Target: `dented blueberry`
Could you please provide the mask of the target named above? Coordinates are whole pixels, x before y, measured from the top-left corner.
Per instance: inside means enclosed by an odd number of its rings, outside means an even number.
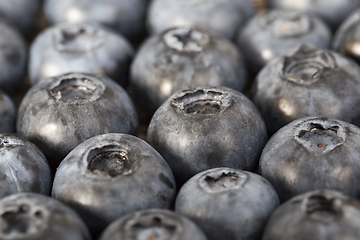
[[[254,170],[258,163],[258,159],[267,139],[265,124],[253,103],[241,93],[231,89],[223,87],[205,87],[192,90],[185,90],[174,94],[157,110],[152,118],[148,129],[147,140],[165,159],[169,164],[173,171],[177,181],[180,185],[194,175],[204,170],[222,166],[242,169],[245,170]]]
[[[98,25],[87,23],[79,23],[75,24],[67,23],[63,23],[48,28],[44,30],[36,37],[31,46],[30,52],[29,67],[30,82],[33,85],[43,78],[51,77],[70,72],[82,72],[106,75],[123,86],[127,86],[129,69],[133,56],[133,49],[129,42],[122,36],[104,27]]]
[[[160,239],[189,240],[206,240],[204,233],[191,221],[185,217],[168,210],[162,209],[149,209],[147,210],[139,211],[125,216],[113,222],[102,234],[99,240],[111,240],[124,239],[141,240],[145,239],[150,240]]]
[[[160,34],[155,35],[149,38],[141,47],[135,58],[131,68],[131,83],[134,88],[135,93],[140,104],[150,111],[153,112],[169,97],[176,92],[187,89],[203,86],[224,86],[232,88],[239,91],[244,91],[247,81],[246,70],[243,63],[242,56],[234,45],[227,40],[220,37],[211,36],[208,32],[195,28],[181,27],[170,29]]]
[[[110,79],[106,77],[98,75],[79,73],[70,73],[50,78],[44,79],[29,90],[23,99],[19,109],[17,123],[17,132],[24,137],[34,143],[41,149],[48,160],[53,172],[60,162],[72,149],[85,140],[94,136],[105,133],[114,132],[136,134],[138,125],[138,117],[134,106],[130,98],[123,88]]]
[[[19,193],[7,197],[0,200],[0,239],[5,240],[11,240],[15,239],[20,240],[37,240],[42,239],[61,240],[65,239],[78,240],[92,240],[86,226],[75,212],[60,202],[48,197],[39,194],[29,193]]]
[[[66,156],[60,165],[56,173],[53,186],[52,196],[70,206],[81,216],[95,235],[100,232],[109,224],[118,218],[135,211],[150,208],[170,208],[175,196],[176,190],[175,180],[170,168],[166,162],[157,151],[144,141],[134,136],[123,134],[114,134],[110,133],[94,137],[82,143]]]
[[[331,119],[320,117],[309,117],[296,120],[288,124],[275,133],[265,146],[260,159],[259,172],[264,177],[272,184],[278,193],[281,201],[285,201],[294,196],[313,190],[322,189],[332,189],[340,191],[350,196],[360,198],[360,188],[357,182],[360,177],[360,129],[352,124],[338,120]]]
[[[309,192],[293,198],[279,207],[271,217],[264,233],[262,240],[286,240],[290,239],[325,240],[336,240],[340,239],[357,240],[360,235],[360,202],[339,192],[327,190],[319,190],[317,191]]]
[[[180,190],[176,199],[175,211],[191,219],[202,229],[207,236],[209,240],[228,239],[232,239],[255,240],[260,238],[267,222],[273,212],[279,206],[279,199],[275,190],[268,181],[256,174],[249,172],[236,169],[226,168],[215,168],[199,173],[186,182]]]

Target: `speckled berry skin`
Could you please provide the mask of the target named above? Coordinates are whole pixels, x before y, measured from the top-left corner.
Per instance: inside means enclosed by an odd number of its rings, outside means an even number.
[[[27,52],[26,48],[26,44],[22,36],[12,27],[3,21],[4,22],[0,22],[0,33],[1,31],[0,41],[0,88],[6,92],[12,92],[17,87],[21,84],[25,76],[26,70]]]
[[[244,91],[247,81],[247,75],[242,56],[235,46],[229,41],[220,37],[212,36],[206,31],[194,28],[181,27],[170,29],[160,34],[153,35],[143,43],[132,64],[131,71],[131,83],[133,87],[139,103],[151,112],[154,112],[168,98],[176,92],[201,86],[224,86],[232,88],[239,91]]]
[[[70,240],[91,240],[88,230],[83,222],[75,212],[60,202],[40,194],[30,193],[19,193],[7,197],[0,200],[0,220],[2,224],[0,226],[0,238],[3,240],[38,240],[42,239],[51,240],[62,240],[66,239]]]
[[[10,96],[1,90],[0,91],[0,133],[14,133],[16,129],[16,118],[17,112],[16,107]]]
[[[360,126],[360,111],[357,110],[360,103],[360,68],[356,63],[341,55],[333,51],[317,49],[302,45],[292,52],[271,62],[259,73],[254,82],[252,88],[252,99],[258,108],[264,118],[269,133],[272,134],[285,125],[296,119],[311,116],[325,116],[331,118],[339,119]]]
[[[256,73],[269,62],[275,58],[285,54],[302,44],[307,44],[317,48],[326,49],[330,47],[331,39],[331,32],[327,25],[321,20],[314,16],[292,11],[269,10],[255,16],[248,21],[244,27],[238,33],[238,37],[237,42],[244,55],[245,60],[248,64],[249,69]]]
[[[288,124],[275,133],[265,146],[260,159],[259,169],[259,173],[269,181],[274,187],[279,195],[281,201],[285,201],[299,194],[314,190],[327,188],[340,191],[347,195],[358,198],[360,197],[360,188],[357,182],[360,177],[360,129],[356,126],[343,121],[319,117],[309,117],[296,120]]]
[[[134,52],[130,43],[122,36],[109,29],[96,24],[84,23],[62,23],[50,27],[43,30],[35,39],[32,43],[29,56],[29,63],[28,68],[31,84],[33,85],[42,79],[70,72],[82,72],[106,75],[123,86],[127,86],[130,65]]]
[[[349,17],[345,19],[339,27],[334,35],[332,43],[332,49],[338,52],[351,58],[360,63],[360,25],[360,9],[355,10]]]
[[[138,125],[138,116],[134,106],[130,98],[123,88],[107,77],[97,75],[81,73],[70,73],[51,78],[45,79],[34,86],[28,91],[23,99],[19,108],[17,122],[17,132],[22,136],[34,143],[40,148],[46,157],[53,171],[64,157],[75,147],[86,139],[100,134],[114,132],[136,134]]]
[[[174,173],[176,180],[180,185],[194,175],[204,170],[222,166],[254,171],[258,163],[258,159],[267,140],[265,124],[255,106],[247,97],[239,92],[225,87],[204,87],[191,90],[185,90],[174,94],[157,110],[152,118],[148,129],[147,140],[164,158],[168,162]]]
[[[148,29],[150,33],[159,33],[173,27],[200,27],[205,29],[211,33],[211,34],[221,36],[230,39],[234,39],[236,33],[242,26],[249,17],[253,15],[254,11],[252,4],[249,0],[168,0],[155,0],[150,3],[147,20]]]
[[[271,217],[264,233],[262,240],[286,240],[290,239],[305,240],[336,240],[340,239],[353,240],[359,239],[360,233],[360,202],[357,200],[336,191],[324,190],[319,190],[300,195],[281,205],[274,213]]]
[[[5,133],[7,134],[0,134],[0,180],[0,190],[1,188],[0,198],[20,192],[31,192],[40,193],[46,195],[50,195],[52,183],[51,171],[46,159],[42,152],[32,143],[13,134]]]
[[[80,22],[89,22],[98,23],[109,27],[119,32],[129,38],[135,39],[143,35],[145,28],[145,22],[146,12],[149,0],[72,0],[64,0],[60,1],[56,0],[45,0],[44,5],[45,15],[51,24],[55,24],[63,22],[77,23]]]
[[[160,209],[149,209],[147,210],[139,211],[125,216],[113,222],[103,233],[99,240],[106,240],[129,239],[137,240],[146,239],[163,239],[186,240],[205,240],[207,239],[202,231],[191,221],[185,217],[168,210]]]
[[[134,136],[123,134],[104,134],[89,139],[78,146],[66,157],[60,165],[56,173],[53,186],[52,196],[70,206],[82,217],[89,227],[92,232],[100,232],[109,224],[118,218],[135,211],[150,208],[170,208],[171,204],[175,197],[176,189],[175,180],[170,168],[166,162],[157,151],[144,141]]]
[[[315,0],[317,1],[309,0],[304,0],[300,1],[294,0],[268,0],[268,4],[270,8],[274,8],[278,9],[300,11],[305,12],[309,14],[316,15],[320,17],[330,26],[334,32],[337,28],[352,11],[360,6],[360,0]]]
[[[207,236],[209,240],[228,239],[254,240],[260,238],[267,222],[273,212],[279,206],[279,199],[275,190],[267,180],[256,174],[249,172],[236,169],[226,168],[214,168],[200,173],[194,176],[184,184],[177,195],[175,209],[176,212],[189,218],[195,222],[204,232]]]
[[[42,0],[0,0],[0,17],[18,29],[21,33],[25,34],[29,34],[32,29],[33,31],[33,26],[37,18],[41,8],[42,4]]]

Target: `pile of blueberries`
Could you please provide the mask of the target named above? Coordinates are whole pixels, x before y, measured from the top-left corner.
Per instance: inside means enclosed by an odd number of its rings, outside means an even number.
[[[229,240],[360,240],[360,0],[268,0],[264,10],[254,8],[254,0],[0,0],[0,240],[7,240]],[[25,86],[26,91],[19,104],[13,100]],[[40,17],[47,23],[36,35]],[[146,128],[146,136],[141,135],[141,126]]]

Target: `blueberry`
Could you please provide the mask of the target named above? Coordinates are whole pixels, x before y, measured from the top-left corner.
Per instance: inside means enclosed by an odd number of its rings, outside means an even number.
[[[145,19],[148,2],[149,0],[91,0],[46,0],[44,4],[45,15],[51,24],[54,24],[62,22],[69,22],[73,23],[84,22],[90,22],[102,24],[112,28],[123,34],[129,38],[136,38],[142,36],[145,26]]]
[[[268,0],[268,5],[272,8],[287,10],[293,10],[305,12],[309,14],[316,15],[320,17],[330,26],[333,31],[337,29],[337,28],[341,23],[352,11],[360,6],[360,0],[315,0],[317,1],[309,0]]]
[[[61,240],[65,239],[72,240],[91,240],[90,235],[85,225],[76,213],[63,204],[51,198],[39,194],[29,193],[19,193],[7,197],[0,200],[0,239],[5,240],[46,240]]]
[[[274,212],[269,221],[264,234],[262,240],[286,240],[291,239],[306,240],[339,240],[337,239],[355,240],[359,239],[360,233],[360,202],[339,192],[326,190],[320,190],[311,192],[295,197],[282,205]]]
[[[344,55],[348,56],[352,58],[360,64],[360,36],[359,38],[360,30],[360,9],[357,9],[354,13],[349,16],[340,26],[336,32],[333,39],[332,45],[332,49]]]
[[[135,58],[131,68],[131,83],[134,88],[135,94],[143,107],[153,112],[169,97],[176,92],[182,90],[206,85],[217,86],[226,86],[241,91],[243,91],[247,82],[246,72],[241,55],[235,46],[230,42],[224,38],[212,36],[205,31],[194,28],[182,27],[168,30],[160,34],[154,35],[147,40],[141,47]]]
[[[169,164],[173,171],[177,181],[180,185],[194,175],[204,170],[222,166],[242,169],[245,170],[254,170],[258,163],[258,159],[265,144],[267,139],[265,124],[253,103],[241,93],[231,89],[223,87],[205,87],[192,90],[185,90],[174,94],[157,110],[152,118],[148,129],[147,140],[165,159]]]
[[[72,207],[82,217],[89,227],[90,230],[95,234],[101,231],[109,224],[118,218],[135,211],[150,208],[170,208],[172,202],[175,196],[176,188],[174,178],[170,168],[166,162],[157,151],[144,141],[134,136],[123,134],[104,134],[89,139],[78,146],[71,152],[66,157],[60,165],[56,173],[53,186],[52,196]]]
[[[244,54],[245,59],[248,63],[249,67],[253,72],[257,72],[270,61],[277,57],[281,56],[301,44],[307,44],[315,47],[324,49],[329,48],[331,39],[331,33],[327,25],[318,18],[297,12],[276,10],[271,10],[258,14],[248,21],[244,28],[239,31],[237,41]]]
[[[15,132],[16,126],[16,115],[17,113],[15,105],[9,95],[0,90],[0,133],[6,133]]]
[[[21,138],[14,134],[0,134],[0,160],[1,158],[0,167],[0,190],[1,188],[0,198],[19,192],[33,192],[50,195],[51,187],[52,186],[51,171],[44,155],[35,145],[28,141]]]
[[[250,172],[228,168],[215,168],[199,173],[186,182],[180,190],[176,199],[175,211],[193,220],[204,232],[207,236],[209,240],[226,239],[239,239],[246,240],[259,239],[268,220],[273,212],[279,206],[279,199],[276,192],[269,182],[259,175]]]
[[[125,216],[115,221],[104,231],[99,240],[110,240],[125,239],[140,240],[145,239],[149,240],[156,239],[197,240],[206,240],[206,238],[202,231],[192,222],[185,217],[168,210],[160,209],[149,209],[147,210],[139,211]]]
[[[150,3],[147,21],[149,32],[154,33],[160,33],[167,29],[174,27],[200,27],[206,29],[214,35],[218,35],[230,39],[234,39],[235,35],[238,30],[244,23],[254,12],[251,1],[247,0],[167,0],[154,0]]]
[[[71,73],[45,79],[34,86],[28,91],[23,99],[19,108],[17,123],[17,132],[24,137],[37,145],[43,152],[48,160],[53,171],[60,162],[72,149],[85,140],[89,138],[103,133],[116,132],[136,134],[138,123],[138,117],[134,106],[129,96],[120,86],[110,79],[106,77],[98,75],[79,73]]]
[[[357,182],[360,177],[360,129],[352,124],[338,120],[331,119],[320,117],[309,117],[296,120],[288,124],[275,133],[265,146],[260,159],[259,172],[264,177],[272,184],[278,193],[281,201],[284,201],[299,194],[304,193],[308,191],[327,188],[341,191],[350,196],[360,198],[360,188]]]
[[[133,51],[132,47],[128,41],[120,35],[108,29],[95,24],[83,23],[74,24],[68,23],[63,23],[47,28],[40,33],[32,43],[30,52],[29,67],[30,82],[33,85],[41,79],[71,72],[85,72],[106,75],[116,81],[123,86],[127,85],[129,68],[133,57]]]
[[[11,92],[20,85],[24,78],[25,77],[26,69],[27,51],[25,42],[21,35],[12,27],[4,22],[0,22],[0,33],[1,31],[0,40],[0,88],[7,92]]]
[[[22,33],[27,35],[33,30],[33,26],[39,14],[42,4],[42,0],[0,0],[0,17],[18,29]]]
[[[325,116],[349,122],[354,124],[360,126],[360,111],[357,110],[360,103],[360,70],[359,66],[345,57],[332,51],[316,49],[303,45],[292,52],[273,61],[263,68],[256,78],[252,87],[253,100],[257,106],[265,120],[268,131],[272,134],[280,128],[290,122],[301,117],[314,116]]]

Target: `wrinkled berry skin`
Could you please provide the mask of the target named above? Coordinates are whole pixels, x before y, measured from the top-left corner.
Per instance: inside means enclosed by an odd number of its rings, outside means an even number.
[[[99,240],[107,240],[130,239],[136,240],[147,239],[159,239],[194,240],[205,240],[207,239],[202,231],[191,221],[185,217],[168,210],[160,209],[149,209],[147,210],[139,211],[125,216],[113,222],[103,233]]]
[[[101,24],[111,28],[119,32],[129,38],[136,38],[142,36],[145,28],[145,20],[146,12],[149,0],[72,0],[45,0],[44,5],[45,15],[51,24],[56,24],[62,22],[78,23],[81,22],[91,22]]]
[[[123,86],[127,85],[130,64],[133,57],[133,49],[129,42],[122,36],[102,26],[88,23],[63,23],[48,28],[42,31],[36,38],[31,45],[28,68],[30,77],[30,81],[32,85],[44,78],[52,77],[70,72],[82,72],[106,75]]]
[[[360,9],[358,9],[347,18],[339,27],[334,36],[332,43],[332,49],[355,60],[358,63],[360,63],[360,36],[359,38],[360,30]]]
[[[60,162],[72,149],[85,140],[94,136],[105,133],[114,132],[136,134],[138,123],[138,117],[134,106],[129,96],[120,86],[110,79],[104,76],[81,73],[70,73],[42,80],[28,91],[23,99],[19,108],[17,123],[17,132],[24,137],[37,145],[42,151],[48,160],[53,172]]]
[[[260,176],[250,172],[228,168],[215,168],[200,173],[194,176],[184,184],[177,195],[175,209],[176,212],[189,218],[195,222],[204,232],[207,236],[209,240],[226,239],[233,240],[237,239],[246,240],[255,240],[260,238],[267,222],[273,212],[279,206],[279,199],[275,190],[270,183]]]
[[[0,134],[0,160],[1,158],[0,167],[0,190],[1,188],[0,198],[20,192],[31,192],[40,193],[46,195],[50,195],[52,183],[51,171],[46,159],[42,152],[32,143],[13,134],[5,133],[7,134]]]
[[[0,89],[0,133],[10,133],[15,132],[16,128],[16,117],[17,113],[15,105],[9,95],[4,92]]]
[[[173,27],[200,27],[205,29],[213,35],[216,35],[224,37],[228,39],[234,39],[237,31],[254,12],[251,2],[248,0],[169,0],[153,0],[150,4],[148,13],[147,22],[148,28],[150,33],[159,33]]]
[[[315,0],[317,1],[309,0],[300,0],[302,1],[294,0],[268,0],[268,4],[270,8],[274,8],[278,9],[287,10],[301,11],[309,14],[316,15],[323,19],[331,28],[334,32],[342,22],[352,11],[360,6],[360,0]]]
[[[265,124],[253,103],[241,93],[231,89],[223,87],[206,87],[193,90],[184,90],[173,95],[157,110],[152,118],[148,129],[147,140],[164,158],[168,162],[174,173],[176,179],[178,183],[182,184],[192,176],[204,170],[221,166],[241,169],[246,170],[254,170],[258,163],[258,159],[265,144],[267,139]]]
[[[22,36],[12,27],[4,22],[0,22],[0,33],[1,31],[0,40],[0,88],[6,92],[12,92],[16,87],[20,85],[24,78],[25,77],[27,56],[26,44]]]
[[[357,64],[345,57],[332,51],[316,49],[303,45],[294,51],[273,61],[263,68],[254,81],[252,88],[252,98],[264,118],[269,133],[272,134],[285,125],[296,119],[311,116],[324,116],[349,122],[354,124],[360,126],[360,112],[358,107],[360,104],[360,69]]]
[[[168,30],[160,34],[154,35],[147,40],[141,47],[135,58],[131,68],[131,84],[133,85],[135,93],[141,105],[153,113],[168,98],[176,92],[201,86],[224,86],[232,88],[239,91],[243,91],[247,82],[246,70],[241,55],[235,46],[229,41],[220,37],[212,36],[205,31],[194,28],[181,27]]]
[[[271,217],[269,221],[264,234],[262,240],[287,240],[291,239],[302,240],[336,240],[340,239],[353,240],[359,239],[360,233],[360,202],[357,200],[336,191],[324,190],[319,190],[297,196],[280,206]]]
[[[249,68],[255,73],[256,73],[269,62],[275,58],[286,54],[301,44],[307,44],[317,48],[327,49],[330,45],[331,37],[331,32],[327,25],[322,21],[316,17],[297,12],[276,10],[270,10],[259,14],[250,19],[244,27],[239,32],[237,42],[244,55],[245,59],[248,63]]]
[[[308,191],[326,188],[341,191],[345,194],[353,197],[360,198],[360,188],[357,182],[360,177],[360,129],[354,125],[342,121],[320,117],[309,117],[299,119],[292,122],[285,126],[275,133],[265,146],[260,159],[259,170],[260,174],[268,180],[274,187],[279,195],[281,201],[285,201],[292,197]]]
[[[21,33],[25,34],[29,34],[32,29],[33,31],[33,26],[39,14],[42,3],[41,4],[42,0],[0,0],[0,17],[18,29]]]
[[[89,139],[78,146],[70,153],[66,157],[60,165],[56,173],[53,186],[52,196],[70,206],[80,215],[87,224],[92,232],[100,232],[109,224],[116,219],[134,211],[150,208],[170,208],[171,204],[175,197],[176,189],[175,181],[170,168],[166,162],[157,151],[144,141],[134,136],[123,134],[104,134]]]
[[[7,197],[0,200],[0,220],[2,224],[0,226],[0,239],[5,240],[62,240],[66,239],[71,240],[92,240],[88,231],[85,225],[76,213],[68,207],[60,202],[40,194],[30,193],[19,193]]]

